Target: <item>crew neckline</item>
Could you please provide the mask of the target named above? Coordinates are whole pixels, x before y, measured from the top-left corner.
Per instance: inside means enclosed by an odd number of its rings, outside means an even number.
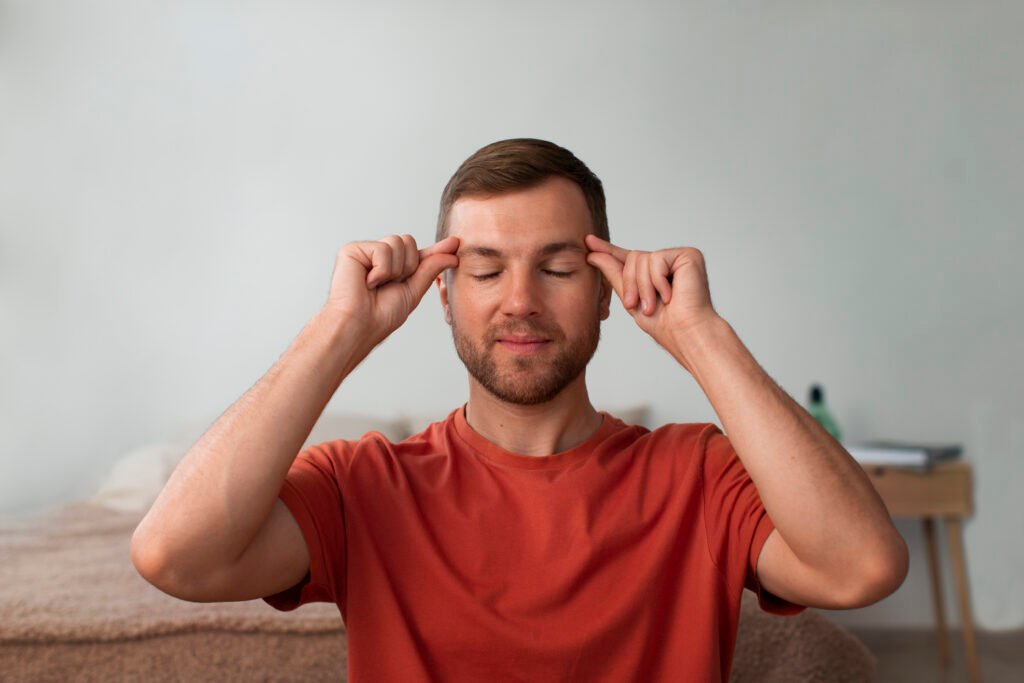
[[[593,453],[593,448],[617,429],[619,420],[605,411],[597,411],[603,417],[599,428],[585,441],[570,449],[549,455],[536,456],[514,453],[495,444],[473,429],[465,417],[466,403],[455,410],[452,424],[456,435],[468,446],[479,455],[496,464],[523,469],[562,469],[587,458]]]

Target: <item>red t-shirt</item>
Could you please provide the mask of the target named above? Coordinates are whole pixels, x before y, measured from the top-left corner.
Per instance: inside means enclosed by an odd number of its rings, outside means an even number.
[[[548,456],[525,456],[503,450],[472,430],[461,407],[420,434],[394,445],[378,432],[369,432],[357,441],[332,441],[300,452],[279,494],[298,522],[310,551],[311,569],[302,583],[264,600],[277,609],[290,610],[308,601],[336,602],[347,627],[350,681],[616,681],[726,681],[731,667],[743,587],[757,591],[762,610],[793,615],[805,609],[762,591],[756,577],[756,559],[773,525],[728,439],[712,424],[672,424],[653,430],[626,424],[605,412],[600,430],[576,448]]]

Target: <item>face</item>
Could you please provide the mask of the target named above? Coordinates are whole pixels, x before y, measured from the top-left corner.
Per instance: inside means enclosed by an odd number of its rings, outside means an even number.
[[[591,220],[582,192],[574,182],[556,176],[535,187],[487,198],[463,197],[450,209],[448,234],[460,237],[459,266],[437,280],[458,353],[474,381],[500,400],[521,405],[533,405],[549,401],[578,379],[597,348],[601,320],[607,318],[611,292],[596,269],[587,264],[583,237],[591,231]]]

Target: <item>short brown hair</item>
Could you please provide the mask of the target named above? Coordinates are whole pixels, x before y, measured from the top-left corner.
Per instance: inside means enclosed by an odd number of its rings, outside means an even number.
[[[438,242],[447,235],[447,222],[451,206],[462,196],[486,196],[536,186],[551,176],[562,176],[574,182],[581,188],[591,217],[594,234],[605,240],[609,240],[609,231],[603,187],[600,180],[587,166],[568,150],[548,141],[530,138],[518,138],[494,142],[478,150],[462,163],[445,187],[441,197],[436,236]]]

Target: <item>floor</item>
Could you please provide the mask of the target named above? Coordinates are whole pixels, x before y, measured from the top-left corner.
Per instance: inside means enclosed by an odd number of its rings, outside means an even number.
[[[939,660],[937,638],[935,631],[921,630],[850,630],[878,657],[877,683],[927,682],[950,683],[968,682],[964,660],[963,640],[959,632],[950,632],[952,661],[948,670],[942,667]],[[1024,628],[1014,631],[992,632],[980,632],[976,634],[982,680],[987,683],[1024,682]]]

